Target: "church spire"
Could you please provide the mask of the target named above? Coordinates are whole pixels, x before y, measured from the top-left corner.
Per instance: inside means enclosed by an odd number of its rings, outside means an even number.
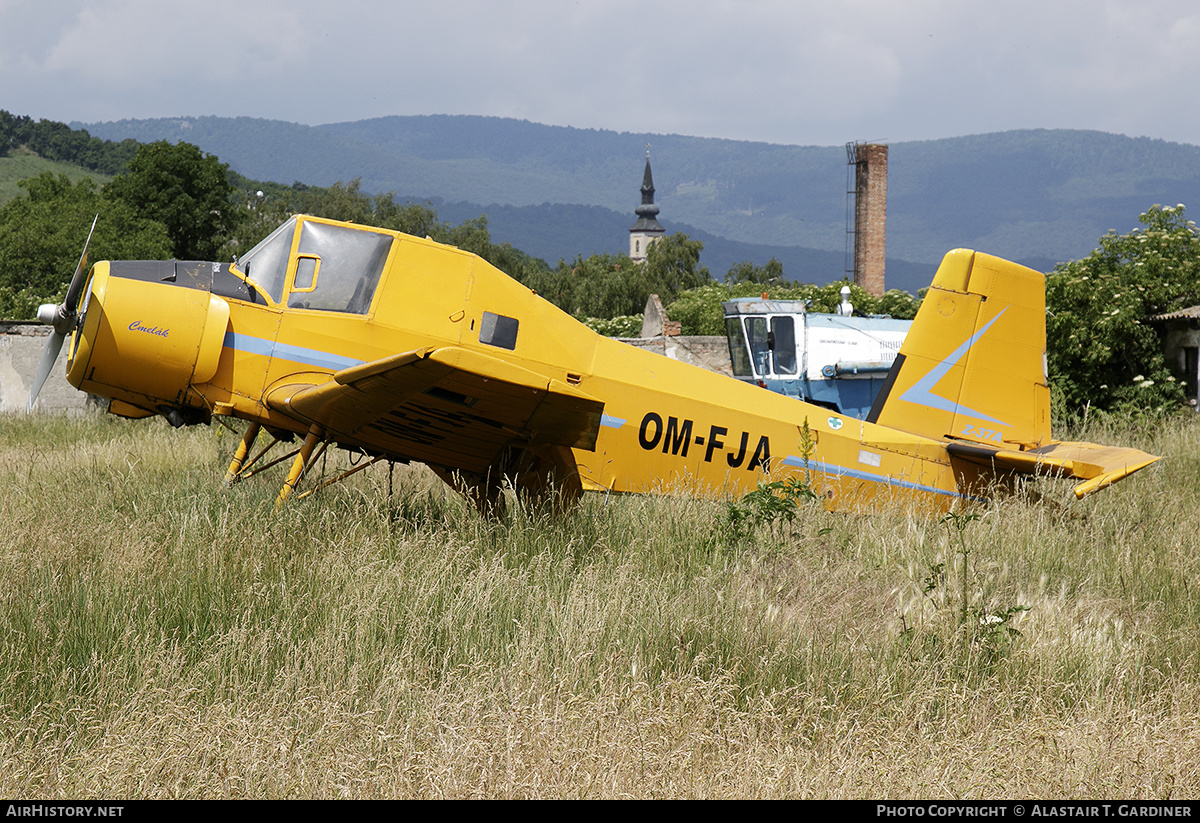
[[[665,234],[665,230],[657,219],[659,208],[654,202],[655,187],[653,183],[649,153],[649,147],[647,144],[646,161],[641,189],[641,203],[635,210],[638,219],[630,229],[630,257],[635,262],[645,261],[649,245],[658,240]]]

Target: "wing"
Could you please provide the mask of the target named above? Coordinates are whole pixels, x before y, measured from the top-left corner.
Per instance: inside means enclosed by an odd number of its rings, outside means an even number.
[[[265,399],[269,406],[296,419],[318,424],[336,436],[340,444],[468,472],[483,472],[503,448],[512,444],[527,446],[551,445],[593,450],[604,404],[566,383],[478,352],[456,347],[420,349],[342,370],[326,383],[284,382],[270,388]]]
[[[1076,478],[1086,481],[1073,488],[1078,499],[1108,486],[1162,458],[1130,448],[1102,446],[1090,443],[1074,442],[1057,442],[1043,448],[1025,451],[993,448],[977,444],[958,441],[947,444],[947,451],[952,455],[973,463],[987,465],[1022,473],[1043,473]]]

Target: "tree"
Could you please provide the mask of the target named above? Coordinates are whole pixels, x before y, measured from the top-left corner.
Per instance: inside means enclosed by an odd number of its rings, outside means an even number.
[[[1089,408],[1122,411],[1163,412],[1177,405],[1184,399],[1184,388],[1168,368],[1159,332],[1149,317],[1200,303],[1200,236],[1193,221],[1185,220],[1185,206],[1165,207],[1156,205],[1138,218],[1142,226],[1122,236],[1111,230],[1088,257],[1060,265],[1046,279],[1048,371],[1055,398],[1067,414],[1078,414]]]
[[[382,227],[376,220],[376,211],[375,204],[370,197],[360,191],[361,180],[357,178],[347,184],[340,181],[327,188],[294,186],[294,193],[289,211],[323,217],[330,219],[367,225],[376,225]]]
[[[467,220],[455,227],[440,221],[436,210],[427,202],[397,201],[395,193],[368,195],[362,192],[360,178],[346,183],[340,181],[327,188],[309,186],[296,182],[291,187],[254,181],[232,174],[244,205],[241,218],[229,243],[226,257],[244,253],[265,237],[291,214],[300,213],[393,230],[420,237],[427,237],[477,254],[518,281],[523,282],[549,270],[544,261],[530,256],[506,243],[496,244],[491,241],[486,215]]]
[[[165,259],[171,255],[171,244],[164,225],[140,218],[125,202],[108,200],[88,178],[73,184],[66,176],[47,172],[19,183],[26,193],[0,207],[0,316],[18,319],[32,319],[40,303],[61,301],[82,251],[93,217],[99,215],[89,251],[89,259]]]
[[[637,264],[626,254],[599,253],[585,258],[578,256],[570,263],[561,260],[554,270],[525,267],[526,274],[517,278],[563,310],[580,318],[609,319],[641,315],[650,294],[657,294],[667,303],[681,292],[712,281],[707,269],[698,262],[703,243],[691,240],[684,234],[678,233],[650,245],[646,261]],[[621,327],[625,328],[632,320],[625,320]]]
[[[703,246],[702,241],[689,239],[686,234],[678,232],[650,245],[644,265],[645,277],[650,293],[657,293],[665,301],[671,300],[679,293],[712,281],[709,270],[699,262]],[[645,297],[637,310],[644,307]]]
[[[228,167],[214,156],[205,154],[196,146],[181,142],[173,146],[165,140],[141,146],[130,163],[128,173],[117,177],[106,187],[105,192],[110,198],[127,204],[143,217],[157,221],[167,228],[175,258],[215,261],[237,221],[235,191],[228,177]]]
[[[419,237],[433,237],[441,231],[443,224],[439,221],[437,212],[431,205],[411,202],[397,203],[394,193],[376,195],[374,199],[374,211],[373,218],[375,225]]]
[[[650,293],[643,265],[634,262],[625,254],[601,253],[584,258],[578,255],[571,264],[561,260],[556,270],[536,273],[523,282],[548,300],[576,317],[609,318],[640,313]]]
[[[672,303],[666,305],[667,314],[673,320],[680,322],[682,333],[686,335],[720,335],[725,333],[722,303],[740,297],[758,297],[766,294],[772,300],[793,300],[806,302],[808,311],[816,313],[834,313],[841,300],[840,291],[845,284],[851,288],[851,300],[857,311],[870,315],[880,314],[902,319],[913,319],[921,301],[906,292],[891,289],[879,298],[873,297],[860,287],[846,281],[838,281],[820,286],[805,284],[762,284],[749,279],[736,282],[712,283],[684,292]]]
[[[678,233],[650,245],[646,261],[637,264],[625,254],[600,253],[587,257],[577,256],[573,262],[560,261],[555,270],[524,267],[526,274],[518,277],[522,282],[565,311],[578,317],[608,319],[641,315],[650,294],[657,294],[667,303],[681,292],[712,281],[707,268],[698,263],[703,243],[691,240],[684,234]]]
[[[748,261],[743,261],[734,265],[725,276],[725,283],[730,284],[746,283],[783,285],[785,282],[782,263],[777,259],[773,257],[763,266],[759,267]]]
[[[0,158],[14,148],[23,146],[43,158],[65,162],[109,175],[121,173],[135,154],[137,144],[132,139],[116,143],[91,137],[86,130],[74,129],[60,122],[45,120],[33,121],[29,116],[16,116],[0,109]]]

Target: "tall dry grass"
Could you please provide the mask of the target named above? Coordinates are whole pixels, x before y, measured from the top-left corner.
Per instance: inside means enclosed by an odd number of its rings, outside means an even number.
[[[803,506],[796,521],[730,530],[722,501],[591,497],[563,517],[516,509],[504,523],[484,522],[422,469],[397,467],[390,499],[387,470],[380,466],[308,500],[273,511],[277,475],[222,490],[218,484],[235,439],[219,429],[169,430],[165,425],[98,419],[4,417],[0,422],[0,525],[0,794],[31,797],[1193,797],[1200,794],[1200,608],[1196,587],[1200,427],[1189,420],[1141,430],[1093,430],[1080,434],[1102,442],[1127,442],[1167,456],[1165,463],[1082,502],[1063,483],[1039,481],[944,521],[897,512],[854,518]]]

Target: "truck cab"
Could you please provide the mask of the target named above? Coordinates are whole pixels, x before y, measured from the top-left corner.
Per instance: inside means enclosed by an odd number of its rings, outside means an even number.
[[[805,301],[769,300],[758,298],[738,298],[723,304],[732,371],[735,378],[860,419],[865,418],[884,382],[912,322],[884,316],[851,316],[807,312]]]

